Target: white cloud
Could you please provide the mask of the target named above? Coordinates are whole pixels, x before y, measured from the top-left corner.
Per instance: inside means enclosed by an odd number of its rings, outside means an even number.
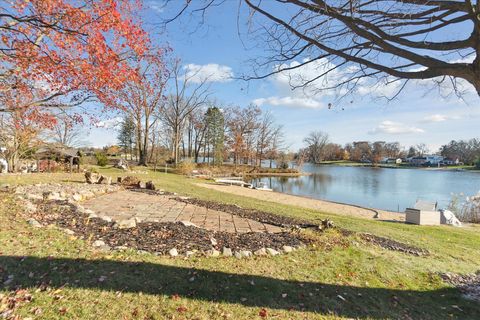
[[[395,122],[387,120],[382,122],[377,126],[377,127],[367,133],[372,134],[404,134],[421,133],[426,132],[422,129],[410,126],[407,125],[399,122]]]
[[[255,104],[259,106],[265,105],[278,106],[294,107],[315,109],[319,109],[324,107],[323,103],[317,100],[311,98],[303,97],[295,97],[289,96],[283,97],[274,96],[266,98],[259,98],[252,101]]]
[[[428,123],[443,122],[449,120],[457,120],[462,118],[459,116],[451,116],[443,114],[432,114],[434,115],[430,115],[423,118],[421,122]]]
[[[163,1],[157,1],[151,0],[153,1],[148,1],[146,2],[146,6],[148,9],[152,9],[154,11],[158,13],[162,13],[164,12],[165,4]]]
[[[196,83],[200,83],[205,81],[210,82],[226,82],[231,81],[233,76],[233,72],[231,68],[226,65],[212,64],[201,65],[193,64],[188,64],[183,67],[186,71],[186,76],[191,82]]]
[[[99,128],[110,129],[114,129],[118,127],[121,123],[122,122],[122,118],[120,117],[116,117],[114,118],[100,121],[95,125]]]

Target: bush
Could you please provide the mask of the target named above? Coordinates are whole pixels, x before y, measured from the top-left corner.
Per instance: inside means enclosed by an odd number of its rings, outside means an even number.
[[[177,173],[184,175],[188,175],[191,174],[194,169],[196,169],[196,164],[189,160],[185,160],[177,165]]]
[[[472,223],[480,223],[480,193],[473,196],[464,198],[462,194],[458,195],[453,195],[452,200],[447,209],[455,213],[458,219],[463,222]]]
[[[97,165],[101,166],[102,167],[106,166],[108,163],[108,159],[106,154],[104,153],[99,152],[95,154],[96,162],[97,160]]]
[[[476,159],[475,163],[475,167],[476,169],[480,169],[480,157]]]

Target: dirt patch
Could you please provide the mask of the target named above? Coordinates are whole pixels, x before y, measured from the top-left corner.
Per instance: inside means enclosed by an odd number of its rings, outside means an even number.
[[[451,273],[446,273],[440,274],[440,277],[446,282],[458,288],[462,293],[464,297],[470,300],[479,301],[480,303],[480,270],[475,273],[463,275]]]
[[[37,212],[32,216],[43,225],[53,224],[71,231],[78,236],[89,241],[100,240],[110,247],[124,247],[164,254],[168,253],[170,249],[175,248],[181,254],[190,251],[205,251],[214,249],[221,250],[224,246],[236,251],[241,250],[254,251],[264,247],[279,250],[284,246],[299,247],[310,241],[299,233],[285,232],[272,234],[268,233],[255,233],[235,234],[224,232],[211,232],[207,230],[191,226],[186,226],[180,223],[161,223],[153,222],[138,223],[135,228],[121,229],[116,228],[114,222],[108,222],[98,218],[89,219],[87,215],[75,211],[74,206],[64,201],[39,202]]]

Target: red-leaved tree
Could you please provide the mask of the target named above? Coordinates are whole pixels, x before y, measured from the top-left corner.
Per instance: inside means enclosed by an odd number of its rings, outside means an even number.
[[[34,107],[48,113],[49,108],[61,105],[76,105],[80,104],[103,88],[120,88],[125,81],[135,79],[137,70],[133,69],[126,61],[131,55],[143,55],[149,46],[148,36],[141,27],[141,21],[135,14],[141,7],[141,2],[137,0],[14,0],[7,3],[3,2],[0,7],[0,112],[11,112],[15,109],[26,109]],[[13,105],[5,102],[12,95],[21,96],[22,104]]]

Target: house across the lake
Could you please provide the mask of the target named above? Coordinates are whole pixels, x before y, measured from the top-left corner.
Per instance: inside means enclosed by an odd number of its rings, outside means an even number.
[[[437,155],[424,155],[426,156],[421,156],[413,157],[409,159],[409,163],[412,165],[419,166],[435,166],[441,164],[441,163],[444,159],[444,157]]]

